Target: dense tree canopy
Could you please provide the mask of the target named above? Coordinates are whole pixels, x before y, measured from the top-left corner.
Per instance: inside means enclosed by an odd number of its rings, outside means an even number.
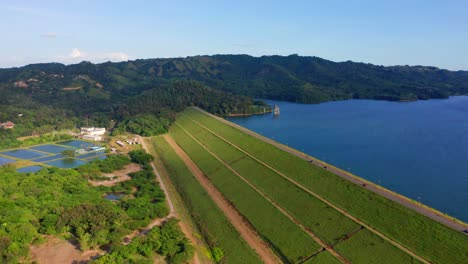
[[[87,180],[98,178],[102,172],[110,172],[121,168],[130,162],[129,157],[122,155],[110,155],[106,160],[97,160],[74,169],[45,168],[36,173],[20,173],[11,165],[0,166],[0,218],[0,263],[17,263],[28,254],[29,244],[43,240],[42,235],[55,235],[76,240],[82,250],[104,247],[109,248],[109,255],[102,258],[96,263],[123,263],[119,260],[124,259],[126,263],[151,263],[153,255],[157,253],[176,263],[187,263],[194,252],[190,244],[178,228],[177,224],[170,222],[165,225],[152,229],[147,236],[138,237],[127,247],[122,244],[124,236],[147,225],[153,219],[166,216],[168,212],[164,193],[156,183],[152,168],[148,163],[153,157],[143,151],[135,151],[131,158],[140,163],[142,170],[131,174],[131,180],[109,187],[92,187]],[[108,193],[121,193],[126,195],[121,201],[111,202],[102,197]]]
[[[55,63],[29,65],[22,68],[0,69],[0,121],[11,120],[18,124],[14,132],[15,136],[47,132],[53,129],[67,129],[86,124],[111,128],[112,120],[117,121],[119,130],[126,129],[140,131],[148,120],[146,114],[154,115],[159,122],[150,121],[152,131],[159,131],[176,112],[189,105],[195,105],[216,114],[223,115],[255,112],[254,102],[250,97],[309,103],[356,98],[395,100],[410,100],[434,98],[445,98],[450,95],[468,94],[468,71],[457,72],[422,66],[402,66],[386,67],[348,61],[337,63],[316,57],[288,56],[271,56],[253,57],[245,55],[216,55],[181,58],[136,60],[127,62],[94,64],[87,62],[67,66]],[[136,116],[140,118],[135,125],[129,121]],[[0,137],[6,137],[2,130]]]

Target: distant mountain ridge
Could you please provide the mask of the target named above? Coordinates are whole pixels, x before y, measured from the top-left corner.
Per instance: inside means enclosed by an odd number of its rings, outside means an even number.
[[[111,95],[116,91],[130,95],[138,93],[149,87],[176,80],[194,80],[199,81],[213,88],[237,94],[259,98],[283,100],[305,103],[311,103],[356,98],[394,100],[412,100],[436,98],[445,98],[451,95],[468,94],[468,71],[452,71],[426,66],[379,66],[348,61],[344,62],[334,62],[316,57],[305,57],[296,55],[284,56],[270,56],[254,57],[247,55],[215,55],[211,56],[197,56],[182,58],[154,59],[143,59],[127,62],[94,64],[86,62],[67,66],[57,63],[33,64],[18,68],[0,69],[0,85],[12,86],[16,81],[17,85],[25,85],[41,90],[38,84],[29,84],[27,79],[38,79],[50,89],[54,90],[66,88],[70,90],[89,89],[90,82],[83,84],[79,82],[86,79],[103,88],[99,96]]]

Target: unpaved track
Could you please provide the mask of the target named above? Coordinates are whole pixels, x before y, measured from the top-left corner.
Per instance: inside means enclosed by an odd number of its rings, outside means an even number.
[[[442,213],[432,208],[425,206],[406,197],[363,179],[349,173],[306,154],[265,137],[248,129],[228,121],[205,111],[197,107],[192,107],[195,109],[226,124],[252,136],[265,142],[275,146],[282,150],[287,152],[309,162],[313,160],[313,165],[323,168],[326,166],[328,170],[336,175],[356,184],[364,187],[399,204],[411,209],[436,221],[458,231],[462,232],[468,229],[468,224],[452,218],[448,217]]]
[[[198,125],[214,135],[227,143],[233,147],[247,155],[256,161],[285,179],[298,187],[304,191],[320,200],[341,213],[358,224],[364,227],[373,233],[395,246],[409,255],[422,262],[429,264],[430,262],[415,253],[398,242],[388,237],[379,231],[373,228],[334,204],[323,197],[310,190],[298,182],[272,167],[268,164],[260,160],[249,153],[208,128],[187,116],[183,115],[187,118]]]
[[[190,158],[177,144],[169,135],[165,135],[164,138],[184,162],[203,187],[207,192],[211,198],[223,212],[243,238],[258,254],[264,263],[280,263],[281,261],[277,257],[249,224],[245,222],[242,215],[231,205],[209,180],[193,161]]]
[[[164,218],[160,219],[156,219],[148,226],[139,233],[144,234],[149,231],[152,227],[160,225],[169,219],[173,217],[178,217],[173,203],[161,176],[156,168],[154,162],[151,162],[151,165],[156,176],[156,179],[164,193],[168,204],[169,210],[169,214]],[[194,246],[196,242],[193,236],[188,232],[189,228],[181,221],[179,221],[179,225],[181,229],[185,236],[191,240]],[[146,143],[145,139],[140,136],[137,136],[139,141],[142,145],[143,149],[148,153],[151,153]],[[198,256],[195,251],[192,263],[197,264],[201,263]]]

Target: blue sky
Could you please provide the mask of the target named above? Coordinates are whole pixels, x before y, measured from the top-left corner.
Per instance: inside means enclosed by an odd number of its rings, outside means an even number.
[[[211,54],[248,54],[256,56],[277,54],[282,55],[296,54],[310,56],[316,56],[335,61],[349,60],[384,65],[429,65],[456,70],[468,70],[468,1],[395,0],[391,1],[313,1],[262,1],[221,1],[142,1],[138,0],[124,1],[71,1],[59,1],[43,0],[39,1],[1,0],[0,5],[0,32],[2,36],[0,47],[0,67],[8,67],[40,62],[53,62],[74,63],[84,60],[96,62],[145,58],[176,57]]]

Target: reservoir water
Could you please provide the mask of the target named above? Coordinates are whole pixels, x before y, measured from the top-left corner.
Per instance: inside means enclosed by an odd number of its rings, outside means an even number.
[[[265,100],[269,105],[278,104],[281,114],[276,118],[272,114],[247,117],[227,118],[231,121],[277,141],[290,146],[394,191],[426,204],[468,223],[468,96],[458,96],[447,99],[407,102],[394,102],[367,100],[353,100],[330,102],[311,105]]]

